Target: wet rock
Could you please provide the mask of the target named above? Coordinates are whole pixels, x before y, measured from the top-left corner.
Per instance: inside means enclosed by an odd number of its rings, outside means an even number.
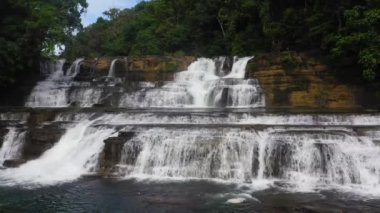
[[[34,128],[34,127],[42,124],[46,122],[50,122],[54,120],[57,114],[57,112],[53,110],[31,110],[29,118],[27,123],[30,127]]]
[[[4,167],[10,168],[14,168],[18,167],[22,164],[26,163],[28,161],[24,159],[12,159],[10,160],[5,160],[3,164]]]
[[[92,80],[92,79],[107,76],[113,60],[118,59],[115,63],[115,76],[118,77],[124,78],[128,81],[148,81],[171,80],[174,72],[185,70],[197,58],[190,56],[175,57],[165,56],[143,56],[139,57],[104,57],[82,61],[80,72],[75,79],[79,81]]]
[[[135,132],[131,131],[127,132],[120,132],[117,137],[113,137],[109,138],[104,141],[105,145],[100,157],[100,172],[102,176],[111,176],[115,173],[117,169],[115,166],[119,163],[121,162],[122,154],[124,145],[135,135]],[[127,154],[127,156],[131,156],[132,155]]]
[[[47,125],[49,126],[44,126],[40,128],[32,128],[27,136],[25,145],[23,146],[22,153],[22,158],[28,160],[35,159],[39,157],[47,150],[54,146],[54,144],[58,142],[62,135],[64,134],[65,130],[60,128],[56,126],[51,126]]]
[[[7,134],[9,130],[5,128],[0,128],[0,147],[1,149],[4,139],[5,135]]]
[[[294,212],[301,213],[319,213],[322,212],[315,209],[312,207],[296,207],[295,209],[294,207]]]

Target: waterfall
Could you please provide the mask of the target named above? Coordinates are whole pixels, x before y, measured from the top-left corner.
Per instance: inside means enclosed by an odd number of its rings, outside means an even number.
[[[10,127],[9,129],[8,127],[8,133],[5,135],[4,140],[1,147],[0,148],[0,165],[2,165],[6,159],[7,160],[16,159],[20,157],[21,153],[22,146],[24,145],[26,133],[25,131],[21,131],[14,127]]]
[[[271,187],[300,192],[326,190],[339,190],[380,195],[380,139],[380,113],[269,113],[262,110],[249,110],[265,106],[265,97],[257,79],[247,79],[245,69],[252,57],[234,58],[219,57],[214,59],[200,58],[188,66],[187,70],[175,73],[172,81],[162,82],[138,82],[134,88],[129,88],[123,83],[110,84],[105,77],[91,81],[75,81],[73,77],[78,73],[82,59],[75,60],[65,76],[63,69],[64,60],[58,61],[55,66],[47,65],[44,69],[49,67],[53,69],[45,81],[41,82],[35,87],[26,104],[32,107],[65,107],[74,105],[80,107],[91,107],[96,104],[109,106],[138,108],[136,109],[83,109],[59,111],[54,121],[41,124],[66,129],[64,135],[48,150],[37,159],[28,162],[17,168],[0,170],[0,184],[17,185],[50,185],[74,180],[88,174],[116,175],[121,178],[184,180],[202,179],[231,183],[260,188]],[[0,152],[0,162],[17,157],[26,133],[10,126]],[[0,118],[8,126],[28,122],[28,114],[0,113]],[[110,66],[108,77],[114,77],[116,64],[118,59],[114,59]],[[111,155],[112,161],[104,156]]]
[[[111,63],[110,68],[108,73],[108,77],[110,78],[114,78],[115,76],[115,66],[116,62],[120,59],[114,59]]]
[[[80,71],[80,67],[81,63],[85,60],[83,58],[79,58],[75,60],[72,64],[68,70],[66,74],[66,76],[72,77],[76,77],[76,75],[78,75]]]
[[[120,141],[123,145],[120,151],[120,161],[116,166],[117,174],[126,178],[175,179],[189,180],[202,179],[249,185],[261,188],[271,186],[293,191],[311,191],[329,189],[347,190],[360,193],[367,192],[374,194],[380,194],[380,167],[377,163],[380,159],[380,147],[376,144],[379,139],[380,131],[379,124],[380,114],[294,114],[284,115],[261,113],[228,113],[226,117],[217,112],[175,112],[142,112],[104,113],[100,116],[90,113],[63,112],[56,117],[55,122],[74,123],[54,146],[37,159],[26,163],[17,168],[0,171],[1,184],[41,185],[52,184],[75,180],[86,174],[96,173],[98,169],[98,159],[104,147],[105,140],[116,135],[117,131],[129,131],[131,136]],[[16,135],[11,132],[7,135]]]
[[[244,79],[246,66],[248,62],[253,57],[245,57],[243,58],[237,58],[232,67],[229,74],[219,77],[225,73],[225,58],[218,58],[214,60],[211,59],[201,58],[191,64],[187,70],[175,74],[173,82],[168,82],[162,87],[151,89],[145,89],[127,94],[122,97],[120,103],[120,107],[132,107],[136,108],[143,107],[198,107],[202,108],[207,107],[264,107],[265,101],[262,90],[256,80],[249,79],[247,80]]]
[[[141,90],[134,91],[119,85],[106,83],[96,80],[89,82],[73,81],[73,78],[79,73],[81,64],[84,59],[80,58],[74,61],[64,76],[63,66],[65,62],[64,60],[57,61],[53,70],[46,73],[51,73],[46,80],[41,82],[34,88],[25,105],[29,107],[65,107],[69,106],[92,107],[93,105],[106,103],[121,107],[142,108],[151,107],[198,108],[217,107],[248,108],[263,107],[265,104],[265,99],[261,88],[257,80],[253,79],[244,79],[246,66],[251,57],[236,58],[232,61],[226,57],[219,57],[214,59],[200,58],[189,66],[187,70],[175,74],[173,81],[167,82],[160,87],[158,83],[153,87],[146,87],[142,86]],[[114,59],[111,63],[107,77],[114,77],[115,73],[115,67],[119,59]]]
[[[26,107],[60,107],[67,106],[67,93],[70,86],[70,81],[64,75],[63,67],[65,63],[64,59],[57,61],[53,71],[49,72],[51,73],[46,80],[38,83],[32,91],[27,100],[25,104]]]
[[[78,84],[74,86],[71,87],[69,93],[69,100],[70,104],[74,104],[81,107],[92,107],[94,104],[98,104],[103,94],[103,89],[104,88],[91,85],[87,85],[83,83]]]
[[[245,69],[248,63],[253,57],[245,57],[235,61],[232,68],[231,72],[223,78],[244,78],[245,76]]]
[[[66,107],[74,101],[70,100],[70,90],[72,86],[73,82],[73,78],[79,73],[80,67],[80,63],[85,59],[79,59],[75,60],[67,71],[66,75],[64,74],[63,67],[66,61],[67,60],[62,59],[57,61],[46,80],[39,82],[32,91],[27,100],[25,104],[26,107]]]
[[[30,161],[22,165],[18,168],[10,169],[0,173],[0,179],[4,180],[3,184],[14,185],[14,184],[31,185],[47,185],[59,183],[63,181],[69,181],[74,180],[85,174],[93,172],[97,164],[98,156],[104,145],[103,141],[114,133],[113,128],[99,128],[92,126],[101,121],[106,122],[109,117],[106,116],[95,119],[91,119],[85,118],[78,123],[67,130],[66,132],[53,148],[47,151],[38,159]]]
[[[217,179],[237,183],[252,183],[266,181],[286,182],[285,188],[298,191],[307,191],[334,187],[355,190],[369,190],[380,193],[380,167],[377,163],[380,159],[380,147],[374,145],[368,137],[357,136],[353,130],[348,128],[301,128],[269,128],[265,130],[227,128],[217,129],[187,129],[153,128],[144,131],[138,130],[136,135],[124,145],[122,158],[119,166],[126,177],[144,178],[207,179]]]

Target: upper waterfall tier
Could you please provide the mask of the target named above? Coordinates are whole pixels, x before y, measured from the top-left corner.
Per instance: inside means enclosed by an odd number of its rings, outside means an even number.
[[[76,81],[75,78],[79,73],[81,64],[84,59],[77,59],[67,71],[65,76],[63,68],[65,60],[57,61],[55,66],[49,66],[47,67],[53,69],[45,81],[40,82],[33,90],[25,105],[29,107],[65,107],[70,106],[91,107],[95,105],[134,108],[159,107],[172,108],[181,108],[185,107],[194,108],[223,107],[242,107],[246,108],[259,107],[263,107],[265,103],[264,95],[257,81],[253,79],[244,79],[246,67],[248,62],[252,57],[235,58],[231,60],[226,57],[220,57],[213,59],[200,58],[191,64],[185,71],[179,72],[174,74],[174,80],[162,83],[158,82],[141,82],[137,84],[115,76],[115,66],[119,59],[113,60],[108,73],[102,78],[95,78],[90,81]],[[126,60],[121,60],[125,63]]]
[[[65,73],[63,69],[64,65],[66,61],[64,59],[56,61],[53,66],[47,66],[53,69],[48,72],[47,79],[38,83],[33,90],[25,104],[25,106],[30,107],[65,107],[69,105],[68,97],[68,93],[72,85],[73,78],[79,73],[80,68],[80,64],[84,59],[77,59]]]

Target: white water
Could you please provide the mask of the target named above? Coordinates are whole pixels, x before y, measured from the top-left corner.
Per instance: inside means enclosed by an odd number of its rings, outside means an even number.
[[[257,190],[261,190],[281,182],[281,188],[293,191],[312,191],[326,189],[336,189],[365,194],[380,195],[380,153],[380,148],[372,141],[380,135],[378,129],[366,125],[379,125],[380,116],[376,115],[357,115],[353,114],[331,115],[250,115],[245,113],[226,116],[200,115],[163,115],[152,113],[132,113],[106,114],[97,119],[89,119],[93,114],[82,114],[64,113],[57,116],[56,121],[78,121],[77,125],[70,127],[57,144],[38,159],[27,163],[18,168],[0,171],[1,184],[41,185],[52,184],[75,180],[86,174],[96,171],[99,154],[103,148],[105,139],[115,135],[115,129],[123,125],[136,134],[126,142],[122,151],[122,159],[118,166],[120,174],[127,178],[173,179],[203,179],[248,185]],[[210,128],[180,126],[164,127],[138,127],[133,129],[126,126],[140,123],[173,124],[210,124]],[[281,124],[286,126],[280,127],[212,127],[211,124],[228,124],[246,122],[249,120],[254,124],[266,123],[272,125]],[[360,127],[367,131],[356,131]],[[330,125],[344,125],[339,127],[334,127]]]
[[[105,116],[94,120],[83,120],[76,125],[68,129],[67,131],[57,143],[54,147],[47,151],[38,159],[30,161],[22,165],[18,168],[5,170],[0,172],[0,179],[3,179],[2,184],[11,185],[19,184],[24,185],[45,185],[56,184],[61,182],[70,181],[77,179],[83,175],[93,172],[96,166],[97,166],[98,156],[104,145],[103,141],[112,135],[114,131],[112,128],[94,128],[91,126],[100,121],[105,121],[109,118]]]
[[[220,106],[235,107],[261,107],[265,105],[265,100],[257,81],[253,80],[244,80],[246,66],[248,62],[253,57],[245,57],[236,60],[233,65],[230,74],[220,78],[216,73],[219,69],[219,75],[224,74],[221,71],[225,59],[223,60],[219,58],[215,60],[203,58],[199,59],[190,65],[186,71],[176,73],[173,82],[169,82],[160,88],[146,89],[136,92],[126,94],[120,99],[120,107],[202,107],[216,107]]]
[[[101,103],[100,102],[103,92],[103,88],[94,86],[79,86],[74,88],[72,86],[69,96],[70,103],[82,107],[91,107],[95,104]]]
[[[380,147],[376,146],[368,136],[358,136],[351,128],[271,128],[263,130],[246,130],[238,128],[203,129],[193,128],[187,129],[152,128],[144,130],[137,130],[138,134],[125,144],[119,171],[127,177],[161,179],[165,178],[184,179],[209,179],[226,181],[236,183],[251,183],[253,187],[257,187],[261,189],[263,184],[269,187],[268,182],[278,181],[286,183],[283,188],[294,191],[311,191],[332,188],[370,194],[380,195]]]
[[[80,67],[81,63],[85,60],[83,58],[79,58],[75,60],[67,71],[66,76],[68,76],[72,78],[76,77],[79,73],[80,71]]]
[[[102,91],[87,85],[83,86],[79,83],[75,84],[74,85],[73,78],[79,73],[81,64],[84,59],[81,58],[74,61],[69,69],[67,70],[66,75],[64,74],[63,67],[65,63],[64,59],[57,61],[54,67],[48,66],[54,69],[49,72],[50,74],[46,80],[39,82],[30,95],[25,105],[25,106],[30,107],[66,107],[74,103],[80,106],[85,107],[90,107],[98,102],[100,98]],[[77,85],[77,87],[72,87]]]
[[[29,113],[23,112],[9,112],[5,113],[0,113],[0,120],[5,121],[19,121],[24,122],[28,119],[29,115]]]
[[[27,102],[25,104],[26,107],[60,107],[67,106],[67,93],[70,86],[70,80],[64,76],[63,67],[65,63],[65,60],[58,60],[53,70],[46,80],[39,82],[35,87],[28,98]]]
[[[126,178],[179,179],[208,179],[249,185],[258,191],[272,186],[292,191],[312,191],[328,189],[336,189],[380,196],[380,147],[376,146],[380,139],[380,115],[373,114],[286,114],[214,112],[172,111],[165,112],[157,110],[126,113],[107,113],[95,120],[88,119],[92,115],[67,112],[60,114],[55,121],[78,122],[76,126],[71,127],[54,147],[49,150],[38,159],[27,163],[16,169],[9,169],[0,172],[0,177],[7,184],[54,184],[77,179],[86,174],[96,171],[98,157],[103,148],[105,139],[114,136],[115,129],[128,128],[135,135],[124,144],[120,163],[117,167],[119,174]],[[263,107],[265,102],[263,93],[257,81],[253,79],[244,79],[246,65],[251,58],[235,59],[231,69],[226,68],[226,58],[219,58],[215,60],[202,58],[191,64],[186,71],[175,74],[174,81],[167,82],[162,86],[155,84],[142,84],[143,89],[136,92],[125,93],[119,102],[119,107],[170,107],[175,108],[234,107]],[[44,101],[53,95],[48,92],[53,91],[64,76],[62,69],[57,68],[46,81],[55,85],[50,88],[45,86],[39,90],[41,99],[36,105],[40,106],[45,102],[56,107],[59,97],[65,97],[62,106],[74,103],[82,107],[90,107],[94,104],[101,102],[105,87],[95,87],[93,83],[71,82],[64,96],[55,97],[54,101]],[[111,66],[109,74],[114,73],[115,59]],[[78,72],[72,68],[69,76]]]
[[[263,107],[265,103],[264,95],[257,81],[252,79],[244,80],[247,62],[253,57],[235,58],[231,69],[227,67],[227,57],[220,57],[213,60],[211,59],[201,58],[190,65],[186,71],[176,73],[172,82],[168,82],[161,87],[155,86],[144,87],[140,90],[131,92],[126,88],[120,87],[115,87],[115,82],[101,83],[103,82],[93,78],[93,82],[74,82],[73,79],[80,71],[80,66],[83,61],[82,58],[75,60],[67,71],[65,76],[63,70],[64,60],[58,61],[55,66],[48,65],[45,69],[53,69],[44,73],[51,73],[46,80],[41,82],[34,88],[25,105],[29,107],[66,107],[72,105],[83,107],[91,107],[96,104],[111,103],[113,106],[139,108],[152,107],[173,107],[177,108],[188,107],[192,108],[219,107]],[[113,59],[108,73],[108,77],[115,77],[115,66],[119,59]]]
[[[114,59],[111,63],[108,74],[108,77],[113,78],[115,77],[115,66],[116,62],[120,59]]]
[[[25,140],[26,133],[27,132],[18,130],[17,128],[11,127],[12,128],[8,128],[8,132],[4,137],[4,139],[1,147],[0,148],[0,167],[4,162],[6,160],[18,159],[21,155],[21,150],[24,144]]]
[[[177,125],[210,125],[234,125],[243,127],[253,125],[263,125],[267,126],[272,125],[280,125],[311,126],[319,126],[323,127],[336,126],[357,126],[368,127],[380,125],[380,114],[333,114],[329,115],[325,114],[293,114],[283,115],[263,113],[264,114],[250,113],[234,113],[230,112],[225,115],[218,112],[207,112],[177,111],[173,115],[173,111],[155,111],[147,112],[143,111],[136,111],[125,113],[120,113],[114,114],[110,113],[107,115],[114,115],[107,122],[107,124],[114,125],[140,125],[145,124],[166,125],[170,124]],[[59,115],[56,121],[79,121],[87,115],[86,113],[66,112]],[[370,133],[375,136],[376,132]]]
[[[252,59],[254,57],[243,57],[245,58],[238,59],[234,59],[234,63],[232,69],[230,73],[223,78],[238,78],[243,79],[245,76],[245,71],[248,61]]]

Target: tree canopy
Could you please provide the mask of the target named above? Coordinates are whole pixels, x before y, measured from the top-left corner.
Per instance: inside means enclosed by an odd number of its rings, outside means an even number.
[[[0,87],[7,87],[11,85],[16,81],[28,75],[37,70],[42,57],[49,57],[53,55],[56,45],[61,44],[66,44],[72,36],[74,31],[82,29],[80,16],[87,6],[86,0],[0,0]]]
[[[105,12],[106,18],[99,18],[97,22],[81,31],[68,47],[65,55],[69,57],[82,56],[96,57],[106,55],[167,55],[180,54],[210,56],[217,55],[250,55],[259,52],[268,52],[317,50],[332,59],[336,66],[347,67],[355,67],[366,80],[374,80],[379,71],[380,55],[380,0],[341,0],[335,1],[325,0],[234,0],[154,0],[140,3],[132,9],[120,10],[114,9]]]
[[[185,55],[206,56],[229,55],[252,55],[262,52],[305,51],[317,51],[324,57],[331,59],[332,65],[342,70],[351,69],[344,74],[360,76],[365,80],[372,81],[379,79],[380,59],[380,0],[217,0],[160,0],[142,1],[131,9],[113,9],[104,12],[105,17],[98,19],[96,23],[82,29],[80,17],[87,6],[86,0],[1,0],[0,5],[0,87],[6,87],[37,68],[42,57],[51,57],[58,43],[67,47],[63,55],[71,59],[81,56],[90,57],[128,55]]]

